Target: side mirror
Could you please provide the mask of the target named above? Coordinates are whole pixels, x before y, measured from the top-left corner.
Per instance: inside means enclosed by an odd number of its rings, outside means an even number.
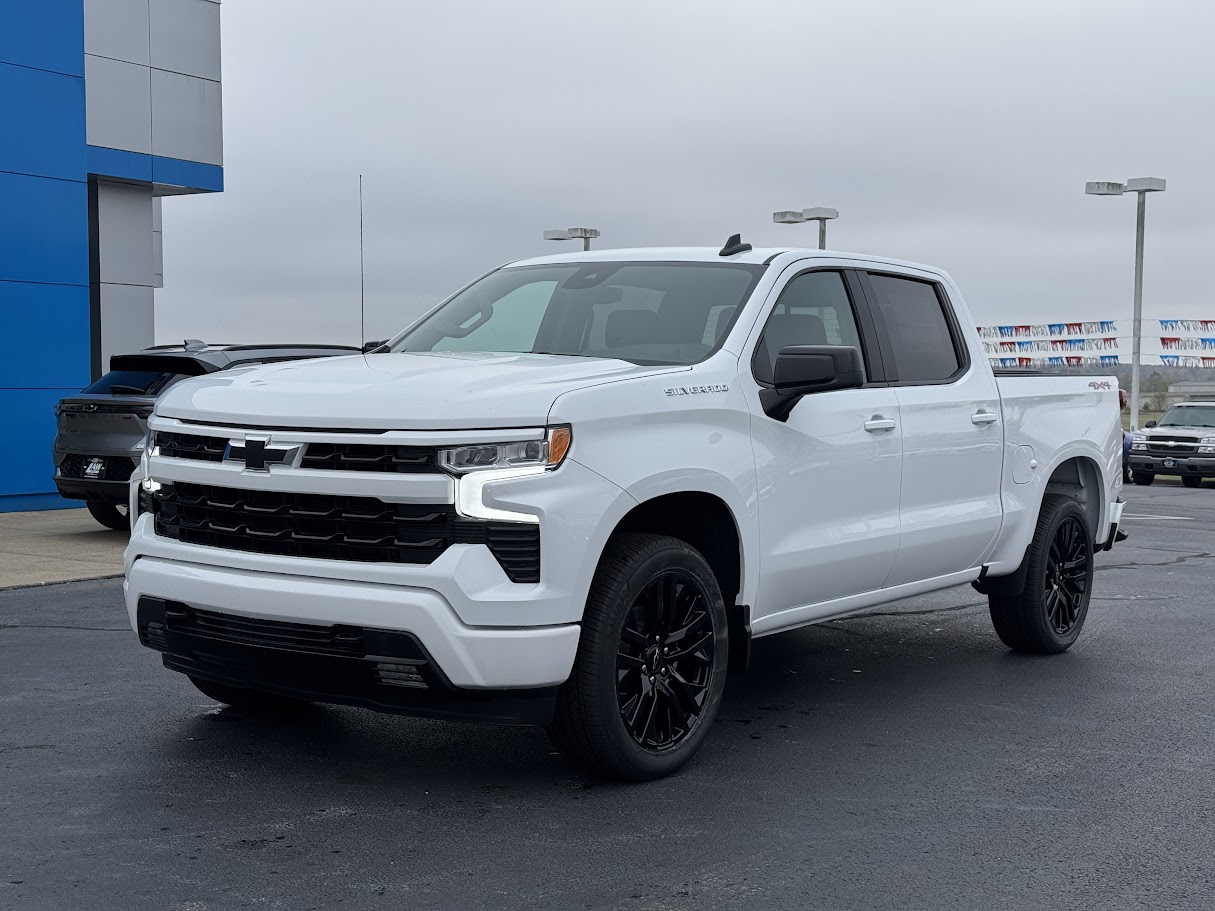
[[[774,367],[774,388],[760,390],[761,402],[767,414],[777,420],[784,421],[800,397],[807,394],[860,387],[864,384],[864,365],[859,349],[849,346],[791,346],[780,349]]]
[[[361,351],[365,354],[374,352],[385,344],[387,340],[384,340],[365,342],[363,345]]]
[[[1153,420],[1150,420],[1145,423],[1145,429],[1149,429],[1157,426],[1157,421]]]

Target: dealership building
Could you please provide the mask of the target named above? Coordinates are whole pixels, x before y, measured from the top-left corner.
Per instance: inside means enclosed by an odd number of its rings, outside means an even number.
[[[54,404],[61,396],[78,392],[105,371],[111,354],[136,350],[154,343],[155,289],[162,286],[161,197],[220,191],[223,187],[219,3],[214,0],[5,0],[0,5],[0,328],[0,408],[8,441],[0,461],[0,512],[80,505],[60,498],[54,489],[51,445],[55,430]]]

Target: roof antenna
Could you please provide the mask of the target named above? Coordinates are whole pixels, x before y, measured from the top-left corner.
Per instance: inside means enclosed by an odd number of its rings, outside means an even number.
[[[719,256],[726,257],[752,250],[752,245],[748,243],[741,243],[741,234],[735,234],[730,236],[725,245],[719,252]]]

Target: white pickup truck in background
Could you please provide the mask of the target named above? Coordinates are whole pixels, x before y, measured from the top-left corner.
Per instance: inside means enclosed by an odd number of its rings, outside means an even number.
[[[994,376],[957,287],[938,269],[873,257],[814,250],[754,249],[734,238],[723,248],[602,250],[515,262],[484,275],[371,354],[232,371],[180,383],[157,402],[146,453],[132,490],[133,535],[126,556],[126,600],[132,625],[143,642],[215,700],[254,708],[317,700],[430,716],[545,725],[562,752],[610,776],[637,780],[668,774],[688,760],[710,730],[731,666],[745,667],[753,639],[965,582],[988,594],[995,630],[1007,647],[1028,652],[1063,652],[1077,639],[1089,607],[1095,550],[1114,542],[1121,511],[1122,445],[1117,386],[1112,377]]]

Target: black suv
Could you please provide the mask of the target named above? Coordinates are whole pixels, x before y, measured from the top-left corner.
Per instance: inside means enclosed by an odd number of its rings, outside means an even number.
[[[108,529],[127,530],[128,482],[142,455],[147,426],[156,398],[169,387],[184,379],[240,366],[359,353],[360,348],[334,345],[210,345],[197,340],[186,340],[183,344],[152,347],[136,353],[111,356],[110,371],[76,396],[64,398],[56,405],[57,433],[53,444],[54,480],[61,497],[84,500],[91,515]]]

